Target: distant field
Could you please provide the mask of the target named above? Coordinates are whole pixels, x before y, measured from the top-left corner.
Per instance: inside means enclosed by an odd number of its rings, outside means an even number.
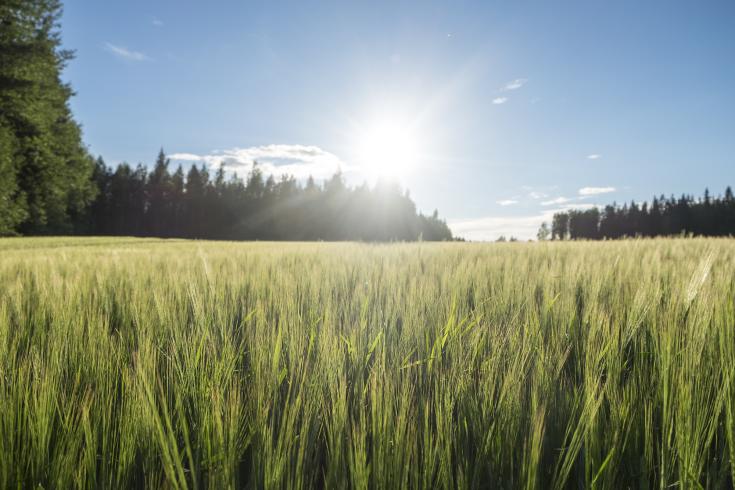
[[[130,487],[169,488],[596,488],[732,487],[735,480],[735,241],[726,239],[652,240],[586,243],[432,244],[242,243],[93,238],[0,239],[0,488],[126,488]]]

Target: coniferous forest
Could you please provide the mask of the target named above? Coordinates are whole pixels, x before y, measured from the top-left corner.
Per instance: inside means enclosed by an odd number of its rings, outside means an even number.
[[[373,241],[452,240],[452,235],[445,222],[439,219],[436,210],[432,216],[420,215],[408,194],[391,182],[380,182],[373,187],[365,185],[355,188],[346,186],[339,172],[320,186],[310,177],[303,186],[292,177],[284,176],[277,180],[272,176],[265,176],[255,164],[244,180],[233,174],[228,178],[221,166],[212,177],[206,167],[193,165],[185,174],[181,165],[171,174],[168,160],[161,150],[152,171],[148,172],[142,165],[133,168],[123,163],[114,170],[107,168],[101,159],[97,160],[92,174],[97,192],[84,219],[77,223],[79,233],[98,235],[121,235],[245,240],[357,240]]]
[[[662,196],[653,198],[650,204],[646,202],[638,205],[635,201],[621,206],[614,204],[605,206],[602,211],[595,207],[584,210],[572,210],[556,213],[553,217],[551,231],[552,239],[613,239],[638,236],[647,237],[684,235],[707,236],[735,236],[735,201],[731,187],[727,186],[724,196],[712,197],[707,189],[702,198],[696,199],[692,196],[683,195],[679,198]]]

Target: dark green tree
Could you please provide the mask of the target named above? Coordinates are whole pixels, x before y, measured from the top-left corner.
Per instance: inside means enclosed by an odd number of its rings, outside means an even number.
[[[91,179],[94,163],[82,143],[80,126],[73,119],[68,102],[73,93],[71,87],[61,80],[61,72],[73,56],[72,52],[61,48],[59,29],[61,6],[58,0],[6,0],[0,3],[0,156],[0,206],[0,232],[18,231],[24,233],[67,233],[73,231],[73,223],[83,220],[87,205],[94,196],[95,187]]]
[[[170,161],[166,156],[162,148],[161,149],[146,184],[146,195],[148,206],[146,212],[146,223],[149,235],[154,236],[172,236],[173,230],[169,229],[173,223],[175,208],[172,201],[173,183],[168,168]]]
[[[569,229],[569,214],[565,212],[554,213],[552,220],[552,240],[563,240],[568,237]]]
[[[25,220],[28,214],[25,193],[21,191],[17,179],[19,160],[14,157],[16,140],[9,128],[0,122],[0,236],[15,234],[19,224]]]
[[[668,199],[663,196],[653,198],[650,207],[646,201],[639,205],[633,201],[620,207],[614,203],[605,207],[601,214],[594,208],[586,211],[574,210],[554,214],[552,231],[554,238],[563,237],[566,223],[568,226],[569,237],[573,239],[579,238],[590,239],[632,237],[640,236],[645,237],[690,235],[703,236],[735,236],[735,202],[731,188],[725,190],[724,197],[713,197],[707,189],[701,199],[695,199],[691,196],[683,195],[677,199],[672,196]]]

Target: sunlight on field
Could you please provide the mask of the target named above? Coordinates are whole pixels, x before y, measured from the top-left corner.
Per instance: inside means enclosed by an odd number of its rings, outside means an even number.
[[[355,488],[600,487],[723,486],[735,472],[730,455],[735,454],[735,245],[728,239],[654,240],[588,243],[434,244],[239,243],[95,238],[0,239],[0,487],[152,487]]]

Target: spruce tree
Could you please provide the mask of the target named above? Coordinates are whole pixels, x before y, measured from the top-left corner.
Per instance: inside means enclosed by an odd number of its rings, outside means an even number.
[[[0,3],[0,175],[0,232],[53,233],[73,231],[73,223],[83,215],[86,206],[94,196],[94,186],[90,178],[94,163],[82,143],[80,126],[73,119],[68,102],[73,93],[71,87],[61,81],[61,73],[66,64],[73,56],[72,52],[62,49],[58,22],[61,15],[61,3],[57,0],[6,0]]]

